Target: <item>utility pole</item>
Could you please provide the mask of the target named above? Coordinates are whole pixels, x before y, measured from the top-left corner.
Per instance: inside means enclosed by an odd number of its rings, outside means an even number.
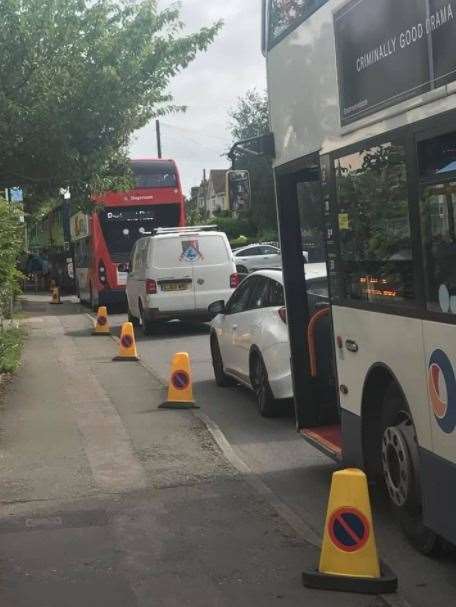
[[[160,122],[157,118],[156,123],[156,127],[157,147],[157,154],[159,159],[163,158],[162,157],[161,135],[160,125]]]
[[[204,209],[206,213],[207,211],[207,190],[206,173],[206,169],[203,169],[203,181],[204,205]]]

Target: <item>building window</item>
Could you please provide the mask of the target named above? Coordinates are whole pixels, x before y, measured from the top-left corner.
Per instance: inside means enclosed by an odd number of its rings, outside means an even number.
[[[405,149],[400,145],[389,143],[349,155],[335,160],[337,191],[337,215],[341,263],[340,274],[345,298],[362,302],[389,304],[410,303],[415,299],[412,252],[405,156]]]
[[[321,6],[327,2],[327,0],[270,0],[269,13],[270,47],[273,45],[294,29]]]

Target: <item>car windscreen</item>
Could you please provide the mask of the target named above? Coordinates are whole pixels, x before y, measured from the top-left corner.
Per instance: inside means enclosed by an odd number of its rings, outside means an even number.
[[[135,243],[139,238],[152,234],[153,227],[173,227],[179,224],[180,208],[178,204],[169,205],[138,206],[118,207],[108,207],[99,213],[99,219],[107,247],[114,261],[126,261]]]
[[[131,166],[135,181],[135,187],[138,189],[149,189],[170,187],[177,188],[178,182],[176,170],[173,163],[164,160],[158,161],[132,161]]]

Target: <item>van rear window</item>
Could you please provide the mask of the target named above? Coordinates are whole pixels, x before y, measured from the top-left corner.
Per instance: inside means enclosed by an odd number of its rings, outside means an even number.
[[[166,268],[187,266],[216,265],[226,264],[229,259],[229,255],[225,241],[221,236],[204,236],[193,238],[189,235],[178,238],[164,239],[157,242],[154,248],[154,253],[153,266],[161,268]]]

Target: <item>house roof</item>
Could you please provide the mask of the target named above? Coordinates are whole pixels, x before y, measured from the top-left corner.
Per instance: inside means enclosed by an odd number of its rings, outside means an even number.
[[[209,183],[212,184],[213,191],[217,194],[225,193],[226,189],[226,176],[227,170],[225,169],[210,170]]]

